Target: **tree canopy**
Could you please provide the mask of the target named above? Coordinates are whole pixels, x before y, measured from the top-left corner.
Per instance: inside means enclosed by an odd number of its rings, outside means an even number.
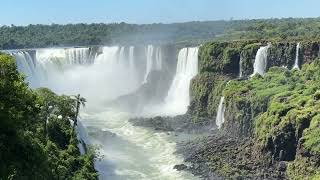
[[[81,155],[77,146],[78,142],[76,135],[72,129],[70,121],[75,115],[75,108],[76,104],[75,100],[68,96],[63,95],[59,96],[48,89],[44,88],[32,91],[24,81],[24,77],[18,73],[13,57],[8,55],[0,54],[0,157],[1,161],[0,166],[0,179],[97,179],[97,174],[94,168],[93,163],[95,157],[94,152],[89,151],[86,155]]]

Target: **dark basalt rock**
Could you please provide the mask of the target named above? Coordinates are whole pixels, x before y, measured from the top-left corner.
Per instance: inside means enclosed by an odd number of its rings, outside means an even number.
[[[191,134],[194,134],[208,132],[209,132],[216,127],[215,126],[212,121],[204,121],[196,123],[191,122],[191,117],[187,115],[180,115],[182,116],[170,117],[162,117],[158,116],[153,118],[143,118],[139,117],[130,119],[129,121],[135,126],[139,126],[144,127],[151,128],[157,131],[168,132],[172,132],[172,131],[180,133],[183,132]]]
[[[174,168],[175,169],[178,171],[180,171],[184,170],[188,168],[186,165],[182,164],[178,165],[175,165]]]
[[[125,110],[129,112],[140,112],[146,106],[150,104],[156,104],[161,102],[165,98],[170,87],[171,82],[172,78],[167,72],[161,71],[152,71],[149,74],[148,78],[147,76],[147,82],[134,92],[130,94],[125,95],[118,98],[112,102],[110,102],[112,105]]]
[[[225,136],[225,135],[217,133],[208,137],[198,140],[186,142],[178,145],[178,152],[184,155],[185,161],[192,164],[187,170],[205,179],[288,179],[284,173],[286,165],[282,163],[277,163],[273,164],[262,158],[258,158],[257,150],[252,139],[243,139]]]
[[[278,169],[279,171],[284,172],[286,171],[287,167],[287,166],[286,162],[282,161],[280,163],[279,161]]]

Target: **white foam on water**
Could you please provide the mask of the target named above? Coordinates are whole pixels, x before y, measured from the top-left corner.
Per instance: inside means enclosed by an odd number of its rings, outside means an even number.
[[[187,173],[177,171],[173,169],[174,165],[182,163],[182,158],[174,154],[176,146],[171,137],[165,133],[155,133],[154,131],[140,127],[135,127],[128,121],[131,115],[106,106],[105,102],[134,91],[141,83],[141,79],[131,72],[136,71],[136,63],[133,67],[134,48],[115,47],[103,47],[100,54],[95,55],[96,58],[92,61],[87,59],[88,54],[87,49],[72,49],[68,48],[35,50],[35,54],[34,58],[24,50],[12,53],[17,59],[17,63],[19,71],[28,75],[27,82],[34,82],[33,87],[48,87],[60,94],[74,95],[79,93],[88,100],[86,108],[81,111],[80,115],[81,119],[78,128],[79,134],[85,143],[100,146],[99,152],[104,155],[100,161],[96,161],[95,166],[100,175],[100,179],[114,180],[123,179],[149,179],[166,179],[170,180],[183,179],[195,179]],[[160,68],[162,63],[160,49],[155,51],[156,57],[158,57],[151,61],[156,63],[156,68]],[[84,149],[79,148],[83,154]],[[148,52],[146,56],[151,56]],[[185,67],[182,63],[181,67]]]

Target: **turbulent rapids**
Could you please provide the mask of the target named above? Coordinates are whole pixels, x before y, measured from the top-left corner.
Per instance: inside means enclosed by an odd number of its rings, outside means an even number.
[[[87,107],[81,111],[81,122],[78,129],[83,140],[87,143],[99,146],[102,159],[95,164],[101,179],[179,179],[192,178],[187,174],[174,171],[173,166],[182,162],[181,158],[175,155],[175,144],[170,136],[165,133],[156,133],[150,130],[133,126],[128,121],[130,117],[139,116],[168,115],[177,115],[185,113],[189,104],[189,89],[190,81],[198,72],[198,48],[185,48],[178,50],[171,47],[147,45],[149,46],[128,46],[69,48],[37,49],[31,50],[12,50],[7,52],[16,57],[18,70],[24,74],[31,87],[47,87],[58,93],[72,95],[79,93],[88,100]]]

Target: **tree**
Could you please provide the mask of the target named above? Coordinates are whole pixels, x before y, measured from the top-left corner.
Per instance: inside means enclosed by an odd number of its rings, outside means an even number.
[[[80,106],[83,105],[81,106],[85,107],[86,99],[80,96],[80,94],[79,94],[75,97],[76,99],[76,111],[74,119],[73,129],[73,131],[76,125],[77,127],[78,115],[79,117]]]

